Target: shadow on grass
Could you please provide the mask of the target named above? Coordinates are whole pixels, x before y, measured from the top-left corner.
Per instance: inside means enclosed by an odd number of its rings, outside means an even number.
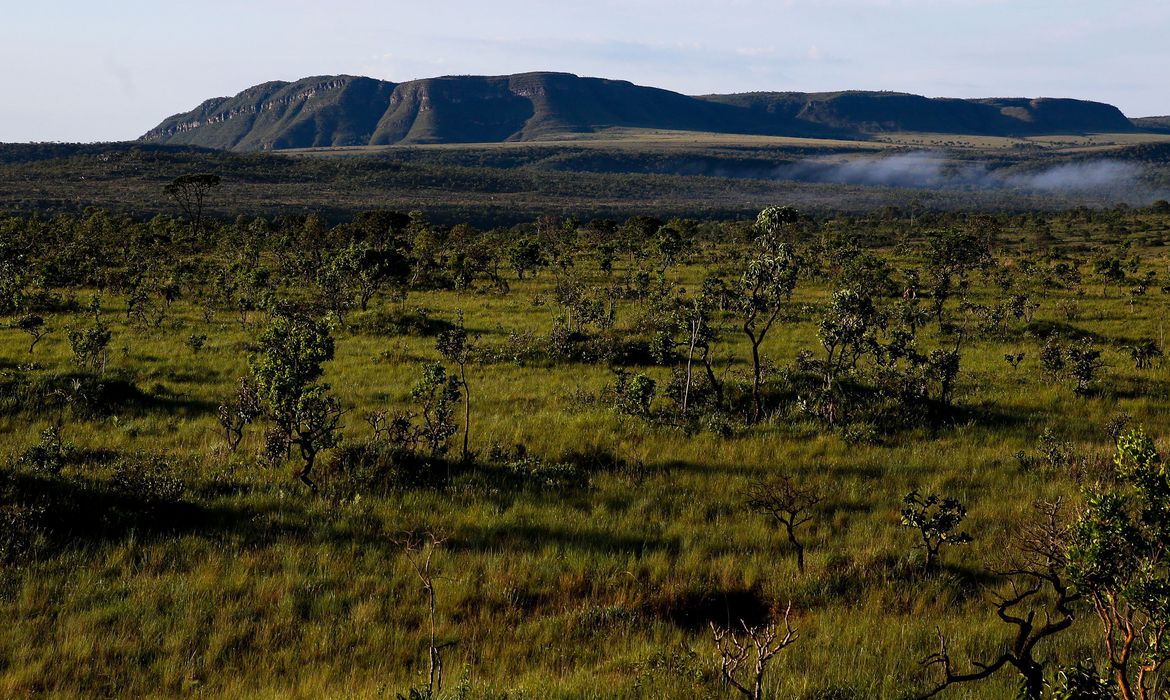
[[[1152,377],[1112,376],[1107,378],[1097,390],[1096,395],[1110,399],[1137,399],[1170,396],[1170,382]]]
[[[113,374],[102,377],[83,373],[68,373],[12,380],[2,387],[5,391],[4,401],[0,401],[0,413],[10,414],[25,413],[40,415],[69,410],[82,419],[115,414],[144,414],[159,412],[176,415],[195,415],[216,412],[216,403],[169,392],[157,385],[149,392],[142,389],[129,377]]]
[[[1120,335],[1114,336],[1105,335],[1084,329],[1065,322],[1050,320],[1036,320],[1026,325],[1025,332],[1033,336],[1044,340],[1050,337],[1056,337],[1066,341],[1075,341],[1088,340],[1096,344],[1122,347],[1135,344],[1139,339]]]
[[[712,624],[724,628],[741,629],[741,625],[754,626],[765,624],[773,619],[776,612],[773,605],[756,588],[739,588],[721,589],[698,587],[681,590],[655,593],[645,604],[645,610],[649,615],[670,623],[682,629],[694,632],[705,630]]]
[[[148,488],[138,488],[78,478],[65,479],[24,473],[9,473],[0,477],[0,489],[6,504],[19,504],[32,514],[30,525],[44,540],[50,554],[79,544],[121,540],[132,534],[145,539],[159,536],[206,530],[210,527],[234,527],[243,524],[245,514],[209,508],[161,492],[152,494]]]
[[[450,549],[480,552],[521,552],[538,553],[548,547],[592,553],[630,553],[640,557],[650,553],[665,553],[676,556],[681,550],[681,542],[675,538],[662,538],[651,536],[633,536],[623,535],[596,528],[571,529],[563,526],[549,525],[490,524],[486,525],[461,528],[458,534],[447,543]]]

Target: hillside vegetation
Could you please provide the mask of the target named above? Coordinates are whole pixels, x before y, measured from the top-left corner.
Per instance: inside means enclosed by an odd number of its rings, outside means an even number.
[[[480,226],[509,225],[543,216],[623,219],[651,208],[660,216],[711,219],[747,217],[773,201],[787,201],[819,216],[841,213],[861,216],[888,206],[917,211],[1006,211],[1053,210],[1082,206],[1147,205],[1170,196],[1170,147],[1165,136],[1147,134],[1017,139],[917,134],[891,135],[865,142],[756,136],[713,136],[687,132],[631,131],[594,138],[590,135],[554,141],[474,145],[387,146],[267,153],[237,153],[159,144],[0,144],[0,211],[19,213],[79,213],[95,203],[137,217],[177,211],[162,186],[184,172],[216,172],[223,178],[222,187],[207,201],[208,211],[229,217],[242,210],[270,216],[291,212],[316,212],[336,222],[366,208],[423,209],[432,220],[448,224],[470,222]],[[1065,173],[1059,181],[1034,190],[1022,185],[1046,173]],[[1102,166],[1113,175],[1078,188],[1077,182]],[[947,181],[948,173],[974,173],[980,179]],[[901,165],[888,172],[887,157]]]

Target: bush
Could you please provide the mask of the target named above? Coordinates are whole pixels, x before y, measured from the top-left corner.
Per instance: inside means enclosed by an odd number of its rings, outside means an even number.
[[[59,474],[68,461],[73,451],[72,447],[62,440],[60,424],[52,424],[42,431],[39,443],[28,448],[17,460],[17,465],[28,468],[39,474],[53,476]]]
[[[614,407],[623,414],[646,418],[651,416],[651,405],[656,392],[656,381],[644,374],[640,373],[632,377],[623,370],[617,370],[614,390]]]
[[[538,490],[581,490],[589,487],[589,475],[571,462],[547,462],[539,457],[525,456],[505,463],[504,468],[519,488]]]
[[[358,315],[351,324],[355,329],[374,335],[383,335],[387,336],[400,335],[419,337],[432,337],[451,329],[451,323],[445,320],[431,317],[429,310],[418,307],[412,310],[371,311]]]
[[[397,489],[433,487],[442,483],[449,471],[449,465],[445,460],[422,455],[384,440],[375,439],[364,442],[346,444],[336,450],[325,469],[324,486],[326,494],[337,500],[350,500],[363,494],[384,493]]]
[[[148,511],[181,501],[185,491],[185,483],[175,474],[176,470],[172,463],[160,455],[138,453],[126,458],[120,459],[115,465],[111,485],[116,493],[141,502]]]
[[[0,563],[8,564],[26,559],[40,548],[44,539],[44,535],[41,521],[45,512],[44,507],[18,503],[6,503],[0,506]]]

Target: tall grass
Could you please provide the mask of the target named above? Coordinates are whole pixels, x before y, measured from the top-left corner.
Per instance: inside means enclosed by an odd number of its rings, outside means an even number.
[[[1034,452],[1038,435],[1048,427],[1082,452],[1107,452],[1106,421],[1122,410],[1155,435],[1170,435],[1167,367],[1139,372],[1119,349],[1107,351],[1108,371],[1098,395],[1082,399],[1039,372],[1036,340],[1014,321],[1007,340],[974,337],[964,348],[957,423],[857,444],[787,411],[725,439],[707,432],[694,435],[572,400],[577,391],[596,394],[614,378],[605,367],[580,364],[471,366],[473,450],[524,444],[531,454],[552,460],[593,448],[645,466],[638,474],[597,473],[586,489],[555,491],[466,488],[405,490],[338,502],[309,494],[284,467],[265,467],[257,458],[263,431],[252,425],[236,455],[227,455],[214,412],[246,369],[246,347],[255,334],[224,313],[207,325],[195,308],[181,301],[160,330],[130,326],[118,299],[107,296],[105,312],[115,335],[108,375],[125,377],[158,401],[95,419],[66,421],[64,438],[87,456],[147,452],[167,455],[199,513],[193,524],[97,532],[0,572],[0,697],[391,697],[423,682],[426,671],[423,594],[394,541],[400,532],[429,527],[450,537],[437,559],[440,639],[455,642],[446,652],[448,692],[462,686],[469,697],[702,697],[722,695],[705,619],[723,609],[727,618],[793,602],[801,640],[779,657],[768,680],[769,697],[909,697],[931,685],[917,661],[933,649],[936,627],[954,637],[954,650],[984,656],[1002,645],[1005,632],[982,597],[983,563],[995,560],[1035,499],[1077,498],[1076,481],[1061,469],[1022,470],[1016,452]],[[346,407],[345,438],[359,442],[369,433],[362,416],[376,409],[405,409],[421,362],[437,359],[433,338],[360,333],[363,314],[354,314],[348,328],[337,328],[337,352],[325,375]],[[552,283],[545,276],[515,282],[507,296],[449,292],[413,293],[408,301],[448,320],[460,309],[482,342],[498,342],[507,330],[549,331],[554,310],[530,303]],[[821,485],[828,497],[808,533],[808,574],[801,576],[780,532],[744,506],[744,490],[751,479],[778,471]],[[913,536],[899,527],[899,500],[910,489],[951,494],[968,505],[972,546],[945,551],[943,572],[925,577],[914,572]],[[1055,304],[1066,292],[1045,295],[1036,320],[1070,324],[1109,339],[1158,336],[1164,302],[1156,293],[1135,304],[1088,287],[1075,322],[1059,316]],[[30,356],[21,333],[0,329],[0,365],[9,371],[33,361],[33,377],[71,370],[64,332],[50,334]],[[774,329],[763,349],[780,366],[788,365],[800,349],[818,350],[814,317]],[[0,414],[0,453],[15,460],[55,415]],[[1069,662],[1096,655],[1096,629],[1081,621],[1043,653]],[[947,697],[1010,697],[1016,681],[1005,673],[977,686],[954,688]],[[94,458],[70,464],[66,472],[101,482],[112,478],[109,462]],[[748,345],[732,328],[718,346],[744,371]],[[822,302],[831,289],[805,281],[793,305]],[[684,286],[697,286],[703,270],[696,264],[674,272]],[[197,355],[183,341],[196,330],[211,336]],[[1016,371],[1002,355],[1021,348],[1028,357]],[[666,368],[641,368],[665,385]],[[975,299],[993,299],[991,287],[978,286]],[[71,321],[61,315],[47,320],[58,329]],[[637,311],[626,303],[618,324]]]

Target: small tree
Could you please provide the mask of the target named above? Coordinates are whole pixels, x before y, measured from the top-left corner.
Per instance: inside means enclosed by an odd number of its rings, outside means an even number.
[[[984,231],[947,230],[935,233],[928,239],[927,268],[931,284],[930,288],[934,313],[940,326],[944,324],[944,309],[947,301],[958,292],[961,300],[968,288],[970,272],[990,267],[994,262],[991,249],[991,241]]]
[[[191,222],[191,235],[197,235],[202,229],[203,211],[206,198],[214,190],[220,186],[221,180],[218,175],[205,173],[198,173],[179,176],[163,187],[165,192],[173,198],[184,214]]]
[[[241,377],[238,382],[236,394],[233,400],[219,404],[217,415],[220,424],[224,431],[225,437],[231,451],[235,451],[242,439],[244,428],[263,414],[261,399],[255,384],[246,377]]]
[[[436,350],[448,361],[456,364],[459,369],[459,383],[462,388],[464,404],[464,418],[463,433],[462,458],[465,462],[470,459],[469,442],[471,407],[470,389],[467,379],[467,365],[471,362],[475,349],[474,341],[469,340],[462,311],[457,314],[456,322],[450,329],[439,334],[436,341]]]
[[[970,534],[956,530],[966,515],[966,508],[956,499],[932,494],[923,499],[917,491],[912,491],[904,497],[901,512],[901,523],[903,527],[916,530],[921,538],[920,547],[926,552],[925,571],[934,570],[938,560],[940,550],[943,545],[955,546],[969,544],[972,540]]]
[[[270,326],[260,337],[258,351],[251,356],[250,363],[259,393],[276,425],[278,435],[283,435],[286,445],[299,447],[304,463],[297,475],[300,480],[315,491],[316,487],[310,476],[318,452],[336,445],[338,427],[342,413],[339,402],[328,393],[330,385],[316,383],[323,373],[322,363],[333,358],[334,344],[328,325],[324,322],[295,313],[284,312],[275,315]]]
[[[683,334],[683,340],[679,344],[687,347],[684,383],[681,407],[683,414],[687,414],[690,403],[690,394],[693,383],[693,370],[696,350],[701,351],[700,360],[705,368],[707,379],[718,402],[722,403],[722,386],[714,372],[710,355],[712,345],[718,334],[711,318],[717,302],[715,288],[718,283],[717,279],[709,278],[704,281],[702,292],[691,299],[680,299],[671,312],[671,325]]]
[[[1102,296],[1107,296],[1109,285],[1121,285],[1125,283],[1126,279],[1126,274],[1119,259],[1115,257],[1098,259],[1094,264],[1094,273],[1101,279],[1103,286]]]
[[[435,698],[441,690],[443,673],[442,649],[454,645],[454,641],[439,643],[437,637],[437,605],[435,583],[437,577],[433,569],[434,556],[447,539],[431,531],[419,534],[412,532],[403,533],[403,537],[396,542],[422,584],[427,603],[429,628],[428,653],[428,682],[426,698]]]
[[[834,390],[837,378],[842,372],[855,370],[859,360],[868,353],[876,353],[879,348],[876,335],[886,325],[886,317],[876,306],[868,295],[854,288],[847,288],[835,292],[819,328],[818,335],[826,354],[823,366],[823,388],[826,393]]]
[[[764,700],[763,685],[768,663],[781,651],[795,642],[798,636],[790,621],[791,609],[790,603],[784,613],[784,629],[782,635],[776,623],[757,626],[750,626],[741,619],[739,629],[717,627],[712,621],[710,625],[717,653],[720,658],[720,673],[723,683],[732,687],[750,700]]]
[[[1146,338],[1140,340],[1126,348],[1135,364],[1135,369],[1142,370],[1149,369],[1152,365],[1154,359],[1162,357],[1163,353],[1155,340]]]
[[[795,210],[784,207],[770,207],[761,212],[756,223],[756,229],[760,234],[756,241],[757,253],[749,261],[741,279],[736,299],[742,321],[742,330],[750,340],[753,367],[752,402],[752,420],[757,423],[763,416],[761,389],[761,368],[760,347],[796,285],[800,262],[789,244],[781,240],[781,233],[798,219]]]
[[[533,274],[546,264],[546,260],[543,249],[538,241],[530,238],[524,238],[516,241],[508,247],[506,253],[509,264],[517,274],[519,279],[523,280],[526,273],[532,272]]]
[[[928,377],[938,385],[937,400],[947,406],[950,402],[952,393],[961,368],[961,349],[962,336],[960,333],[953,349],[937,349],[931,352],[927,359],[926,368]]]
[[[349,271],[352,277],[352,285],[357,289],[360,307],[363,311],[367,310],[370,300],[381,290],[387,287],[394,288],[396,298],[404,299],[406,294],[406,285],[410,275],[410,261],[396,249],[375,247],[368,244],[354,244],[350,249],[348,255],[352,263]]]
[[[643,418],[651,418],[651,406],[657,390],[657,384],[654,379],[642,373],[635,374],[632,378],[626,370],[619,368],[615,371],[615,383],[614,388],[615,400],[615,407],[622,413]]]
[[[1170,656],[1170,566],[1165,555],[1170,539],[1170,476],[1154,443],[1141,429],[1127,431],[1118,442],[1113,471],[1116,486],[1098,486],[1088,490],[1086,506],[1073,527],[1069,552],[1070,576],[1091,603],[1103,627],[1106,654],[1122,700],[1148,700],[1158,674]]]
[[[942,670],[943,680],[923,698],[932,697],[952,685],[983,680],[1008,667],[1015,669],[1022,677],[1021,698],[1040,700],[1045,687],[1043,658],[1037,658],[1037,646],[1042,642],[1070,628],[1075,618],[1075,606],[1081,596],[1067,576],[1067,549],[1069,529],[1061,512],[1060,500],[1036,506],[1040,517],[1014,539],[1011,554],[1006,565],[993,573],[1006,581],[1006,591],[992,591],[990,595],[998,618],[1015,632],[996,658],[986,662],[972,661],[975,670],[964,672],[956,670],[949,653],[947,638],[939,631],[939,650],[924,660],[925,666],[936,666]]]
[[[304,465],[297,475],[301,480],[315,492],[317,487],[310,477],[317,456],[321,451],[337,446],[340,441],[339,428],[340,420],[344,414],[338,399],[328,393],[328,385],[317,384],[307,387],[298,400],[290,435],[290,443],[299,449]]]
[[[749,488],[747,495],[747,504],[752,510],[770,516],[779,525],[783,526],[789,541],[796,550],[798,570],[803,574],[805,570],[804,552],[805,547],[796,534],[800,527],[813,519],[815,507],[821,502],[822,496],[815,487],[800,487],[789,475],[778,475],[753,483]]]
[[[460,383],[457,377],[449,376],[441,363],[435,362],[424,366],[422,376],[412,389],[411,395],[420,405],[423,424],[419,430],[421,437],[426,444],[432,457],[437,457],[446,453],[449,439],[457,432],[458,427],[454,419],[454,408],[460,397]]]
[[[52,329],[47,326],[43,317],[33,314],[27,314],[20,319],[16,324],[19,329],[31,337],[32,339],[28,352],[31,354],[36,346],[42,338],[52,332]]]
[[[81,328],[70,326],[67,330],[67,338],[74,357],[74,361],[79,367],[100,374],[104,372],[109,360],[109,352],[108,348],[112,338],[112,333],[105,324],[101,316],[100,299],[95,295],[91,300],[89,309],[94,319],[94,325],[89,328]]]
[[[1090,341],[1086,340],[1068,348],[1069,372],[1076,381],[1074,392],[1079,396],[1085,396],[1091,393],[1100,370],[1104,367],[1104,363],[1101,359],[1102,352],[1092,346]]]

